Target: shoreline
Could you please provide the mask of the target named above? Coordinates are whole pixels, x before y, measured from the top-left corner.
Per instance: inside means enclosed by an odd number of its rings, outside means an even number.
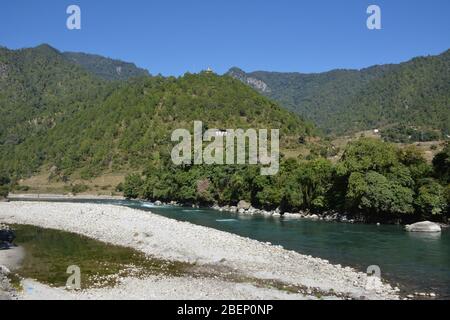
[[[220,270],[230,270],[234,274],[264,280],[276,280],[291,285],[301,286],[315,291],[332,292],[335,298],[346,297],[354,299],[399,299],[398,290],[378,280],[369,289],[368,285],[374,278],[350,268],[331,264],[325,260],[304,255],[269,244],[213,229],[177,221],[150,213],[124,207],[110,205],[32,202],[18,202],[0,203],[0,221],[4,223],[36,225],[40,227],[71,232],[90,237],[104,242],[133,248],[151,256],[173,261],[189,262],[199,266],[212,266]],[[315,296],[301,295],[291,295],[295,299],[313,299]],[[188,298],[196,292],[186,292]],[[236,284],[229,283],[225,286],[235,287]],[[261,293],[263,299],[270,297]]]
[[[22,193],[23,194],[10,193],[7,197],[8,200],[15,200],[15,201],[24,199],[29,200],[34,200],[32,199],[41,200],[99,200],[126,200],[126,198],[122,196],[110,196],[102,195],[80,194],[75,195],[67,194],[49,194],[45,193],[41,194],[37,193],[32,193],[28,194]]]
[[[404,227],[410,224],[423,221],[419,219],[410,221],[394,222],[395,219],[388,222],[380,220],[380,222],[368,221],[360,216],[355,217],[348,213],[342,213],[335,211],[331,211],[320,213],[314,213],[307,211],[302,211],[293,213],[287,212],[281,212],[279,209],[267,211],[268,210],[254,208],[251,204],[247,204],[245,207],[225,205],[226,206],[213,205],[204,207],[193,204],[185,204],[172,201],[167,203],[159,201],[154,201],[155,206],[176,206],[198,208],[206,208],[216,210],[222,212],[236,213],[242,215],[253,216],[257,215],[265,217],[269,217],[289,219],[331,222],[356,224],[389,225],[400,225]],[[117,201],[131,200],[121,196],[112,196],[84,194],[75,195],[67,194],[37,194],[33,193],[27,194],[23,193],[19,194],[10,193],[6,200],[11,200],[18,201],[22,200],[31,201],[36,200],[40,201],[65,200],[119,200]],[[450,228],[450,224],[441,222],[433,222],[445,229]],[[134,201],[148,202],[150,200],[140,199],[130,199]]]

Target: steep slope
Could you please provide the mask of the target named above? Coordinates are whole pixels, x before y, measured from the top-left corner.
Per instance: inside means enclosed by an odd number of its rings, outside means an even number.
[[[449,128],[450,69],[449,58],[449,50],[441,55],[433,57],[416,58],[408,62],[397,65],[382,65],[360,70],[336,70],[324,73],[316,74],[261,72],[246,73],[237,68],[232,68],[227,74],[242,81],[256,89],[265,95],[278,101],[287,108],[313,121],[328,133],[343,133],[394,125],[423,126],[448,132]]]
[[[70,61],[79,65],[88,71],[106,80],[127,80],[132,77],[147,76],[151,75],[147,70],[139,68],[133,63],[124,62],[124,61],[107,58],[99,55],[90,54],[75,52],[64,52],[62,55]]]

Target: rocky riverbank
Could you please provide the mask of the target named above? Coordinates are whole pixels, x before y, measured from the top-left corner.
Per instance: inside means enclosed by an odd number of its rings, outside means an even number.
[[[216,204],[209,208],[222,212],[227,212],[253,216],[254,215],[258,215],[268,217],[292,219],[303,219],[333,222],[331,221],[349,223],[363,223],[365,219],[359,218],[351,218],[348,214],[331,211],[320,214],[305,212],[299,212],[293,213],[287,212],[283,212],[278,208],[274,210],[267,210],[254,208],[251,204],[244,201],[240,201],[237,206],[232,206],[228,205],[224,206],[220,206]],[[173,201],[167,203],[159,201],[155,201],[154,205],[159,206],[188,206],[183,204]],[[189,205],[194,208],[201,208],[197,205]]]
[[[351,218],[346,214],[335,212],[327,212],[322,214],[318,214],[307,212],[298,212],[294,213],[286,212],[282,212],[279,208],[271,211],[260,209],[255,208],[245,201],[241,201],[237,206],[222,206],[215,205],[210,208],[223,212],[238,213],[244,215],[259,215],[267,217],[283,218],[290,219],[302,219],[330,221],[345,222],[351,223],[360,222],[364,222],[357,219]]]
[[[240,201],[237,206],[224,206],[214,205],[210,208],[223,212],[237,213],[243,215],[258,215],[266,217],[270,217],[288,219],[303,219],[317,221],[319,221],[349,223],[368,223],[367,219],[362,215],[354,215],[333,211],[329,211],[318,213],[305,212],[303,211],[294,213],[281,211],[279,208],[270,211],[254,208],[251,204],[244,201]],[[402,221],[396,219],[392,219],[388,221],[383,220],[383,217],[379,217],[379,222],[370,221],[372,223],[380,225],[382,220],[386,224],[402,224]],[[434,225],[440,228],[447,228],[450,226],[444,223],[426,222],[426,223]],[[420,220],[419,223],[423,223]]]
[[[111,298],[116,296],[112,292],[121,293],[122,298],[136,298],[136,292],[140,292],[140,298],[165,297],[196,299],[203,293],[203,298],[211,297],[215,299],[288,299],[315,299],[319,296],[334,298],[373,299],[398,299],[398,291],[387,284],[381,282],[378,278],[370,277],[351,268],[331,264],[325,260],[299,254],[268,243],[263,243],[213,229],[173,220],[146,212],[118,206],[86,204],[31,202],[0,203],[0,222],[32,225],[77,233],[108,243],[134,248],[148,255],[168,260],[187,262],[209,270],[215,270],[211,277],[189,281],[185,278],[160,278],[161,282],[155,279],[123,279],[123,283],[116,288],[108,289],[89,290],[77,294],[59,295],[57,289],[36,285],[33,297],[25,292],[22,298],[38,298],[35,293],[43,289],[42,297],[56,295],[62,298]],[[273,281],[302,289],[293,294],[282,290],[255,286],[255,282]],[[243,280],[239,282],[221,279],[224,273]],[[160,292],[156,283],[165,283],[161,288]],[[250,283],[246,283],[245,279],[253,279]],[[167,290],[175,292],[172,297]],[[196,284],[187,287],[187,282]]]
[[[12,247],[8,249],[0,249],[0,300],[10,300],[17,299],[18,294],[16,291],[9,278],[10,274],[20,267],[22,261],[24,256],[24,250],[20,247]],[[1,223],[0,226],[1,229]]]
[[[14,291],[8,278],[9,270],[0,265],[0,301],[5,300],[11,300],[15,298],[15,296]]]

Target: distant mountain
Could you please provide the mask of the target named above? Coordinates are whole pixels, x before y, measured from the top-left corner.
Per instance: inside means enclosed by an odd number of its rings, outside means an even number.
[[[282,147],[300,144],[300,139],[313,135],[314,127],[293,113],[289,112],[235,79],[206,72],[196,75],[188,74],[181,78],[141,77],[121,82],[110,82],[97,77],[71,61],[56,49],[44,45],[34,48],[14,51],[6,49],[0,49],[0,162],[0,172],[5,171],[19,177],[32,175],[42,168],[60,177],[79,172],[86,179],[100,174],[106,170],[112,171],[143,168],[152,159],[156,161],[159,157],[170,157],[172,143],[170,139],[172,131],[177,128],[192,129],[194,120],[203,121],[205,128],[227,129],[232,128],[280,128]]]
[[[446,133],[450,133],[450,50],[440,55],[417,58],[403,64],[374,66],[366,69],[358,70],[335,70],[325,73],[311,74],[266,72],[262,71],[247,73],[237,68],[229,69],[228,75],[240,80],[265,95],[278,101],[285,107],[313,121],[327,133],[341,134],[383,127],[399,126],[422,127],[440,130]]]
[[[133,77],[146,76],[150,75],[147,70],[137,67],[134,63],[130,63],[108,58],[98,55],[74,52],[64,52],[63,56],[69,60],[81,66],[90,72],[106,80],[127,80]]]

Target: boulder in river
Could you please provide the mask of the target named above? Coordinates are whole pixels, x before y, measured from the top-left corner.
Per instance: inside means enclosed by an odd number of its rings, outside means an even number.
[[[425,222],[420,222],[410,225],[406,225],[405,227],[406,231],[413,232],[425,232],[434,233],[441,232],[441,228],[438,224],[428,221],[423,221]]]
[[[243,200],[241,200],[238,204],[238,210],[242,209],[246,210],[250,209],[251,205],[251,204]]]

